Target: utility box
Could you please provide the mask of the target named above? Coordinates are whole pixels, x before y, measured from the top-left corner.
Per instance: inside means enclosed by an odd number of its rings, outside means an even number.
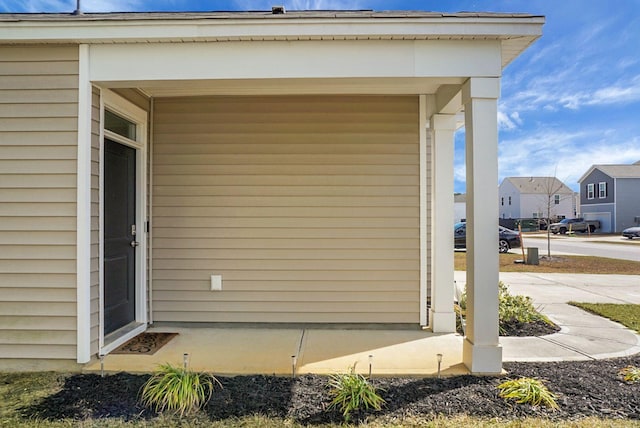
[[[529,265],[539,265],[539,257],[538,248],[536,247],[528,247],[527,249],[527,253],[526,264]]]

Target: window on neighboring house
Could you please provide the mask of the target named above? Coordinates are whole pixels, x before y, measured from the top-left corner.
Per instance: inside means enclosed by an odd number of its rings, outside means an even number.
[[[607,197],[607,183],[605,182],[600,182],[599,185],[599,198],[602,199]]]
[[[538,214],[539,213],[536,212],[532,213],[532,218],[536,219],[539,218],[538,215]]]
[[[556,194],[555,196],[554,194],[554,203],[555,205],[559,205],[560,203],[560,195]]]
[[[511,205],[512,203],[512,199],[510,195],[508,198],[508,205]]]
[[[504,206],[504,197],[502,197],[501,200],[501,205]]]
[[[595,195],[594,185],[595,184],[591,183],[587,185],[587,199],[594,199]]]

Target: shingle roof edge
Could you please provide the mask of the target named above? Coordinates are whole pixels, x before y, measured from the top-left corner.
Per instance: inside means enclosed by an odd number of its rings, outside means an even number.
[[[460,19],[469,18],[543,18],[545,16],[523,13],[469,12],[446,13],[442,12],[414,11],[380,11],[364,10],[330,11],[288,11],[283,14],[274,14],[270,11],[231,11],[209,12],[116,12],[94,13],[0,13],[0,21],[99,21],[166,20],[231,19],[374,19],[385,19],[430,18],[438,19],[447,18],[456,18]]]

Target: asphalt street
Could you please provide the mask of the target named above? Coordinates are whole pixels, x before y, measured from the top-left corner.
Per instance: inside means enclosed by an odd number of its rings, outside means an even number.
[[[618,236],[606,236],[592,235],[591,237],[578,235],[572,236],[551,236],[551,253],[554,254],[582,255],[604,257],[635,261],[640,261],[640,239],[629,240]],[[535,247],[539,248],[539,255],[547,255],[547,240],[546,235],[538,234],[534,236],[524,234],[524,248],[531,247]]]

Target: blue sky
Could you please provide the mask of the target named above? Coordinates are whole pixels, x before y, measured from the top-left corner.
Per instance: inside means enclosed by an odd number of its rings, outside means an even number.
[[[239,0],[222,1],[176,0],[82,0],[82,7],[85,12],[141,11],[270,10],[271,5],[283,3],[288,10],[337,9],[468,11],[523,12],[546,15],[543,37],[504,70],[499,108],[499,179],[509,176],[546,176],[555,175],[576,191],[578,178],[594,163],[632,163],[640,160],[640,0],[617,0],[613,2],[598,0],[424,1],[334,0],[253,1]],[[75,8],[76,0],[0,0],[0,12],[72,12]],[[455,191],[464,192],[464,140],[462,131],[456,134]]]

